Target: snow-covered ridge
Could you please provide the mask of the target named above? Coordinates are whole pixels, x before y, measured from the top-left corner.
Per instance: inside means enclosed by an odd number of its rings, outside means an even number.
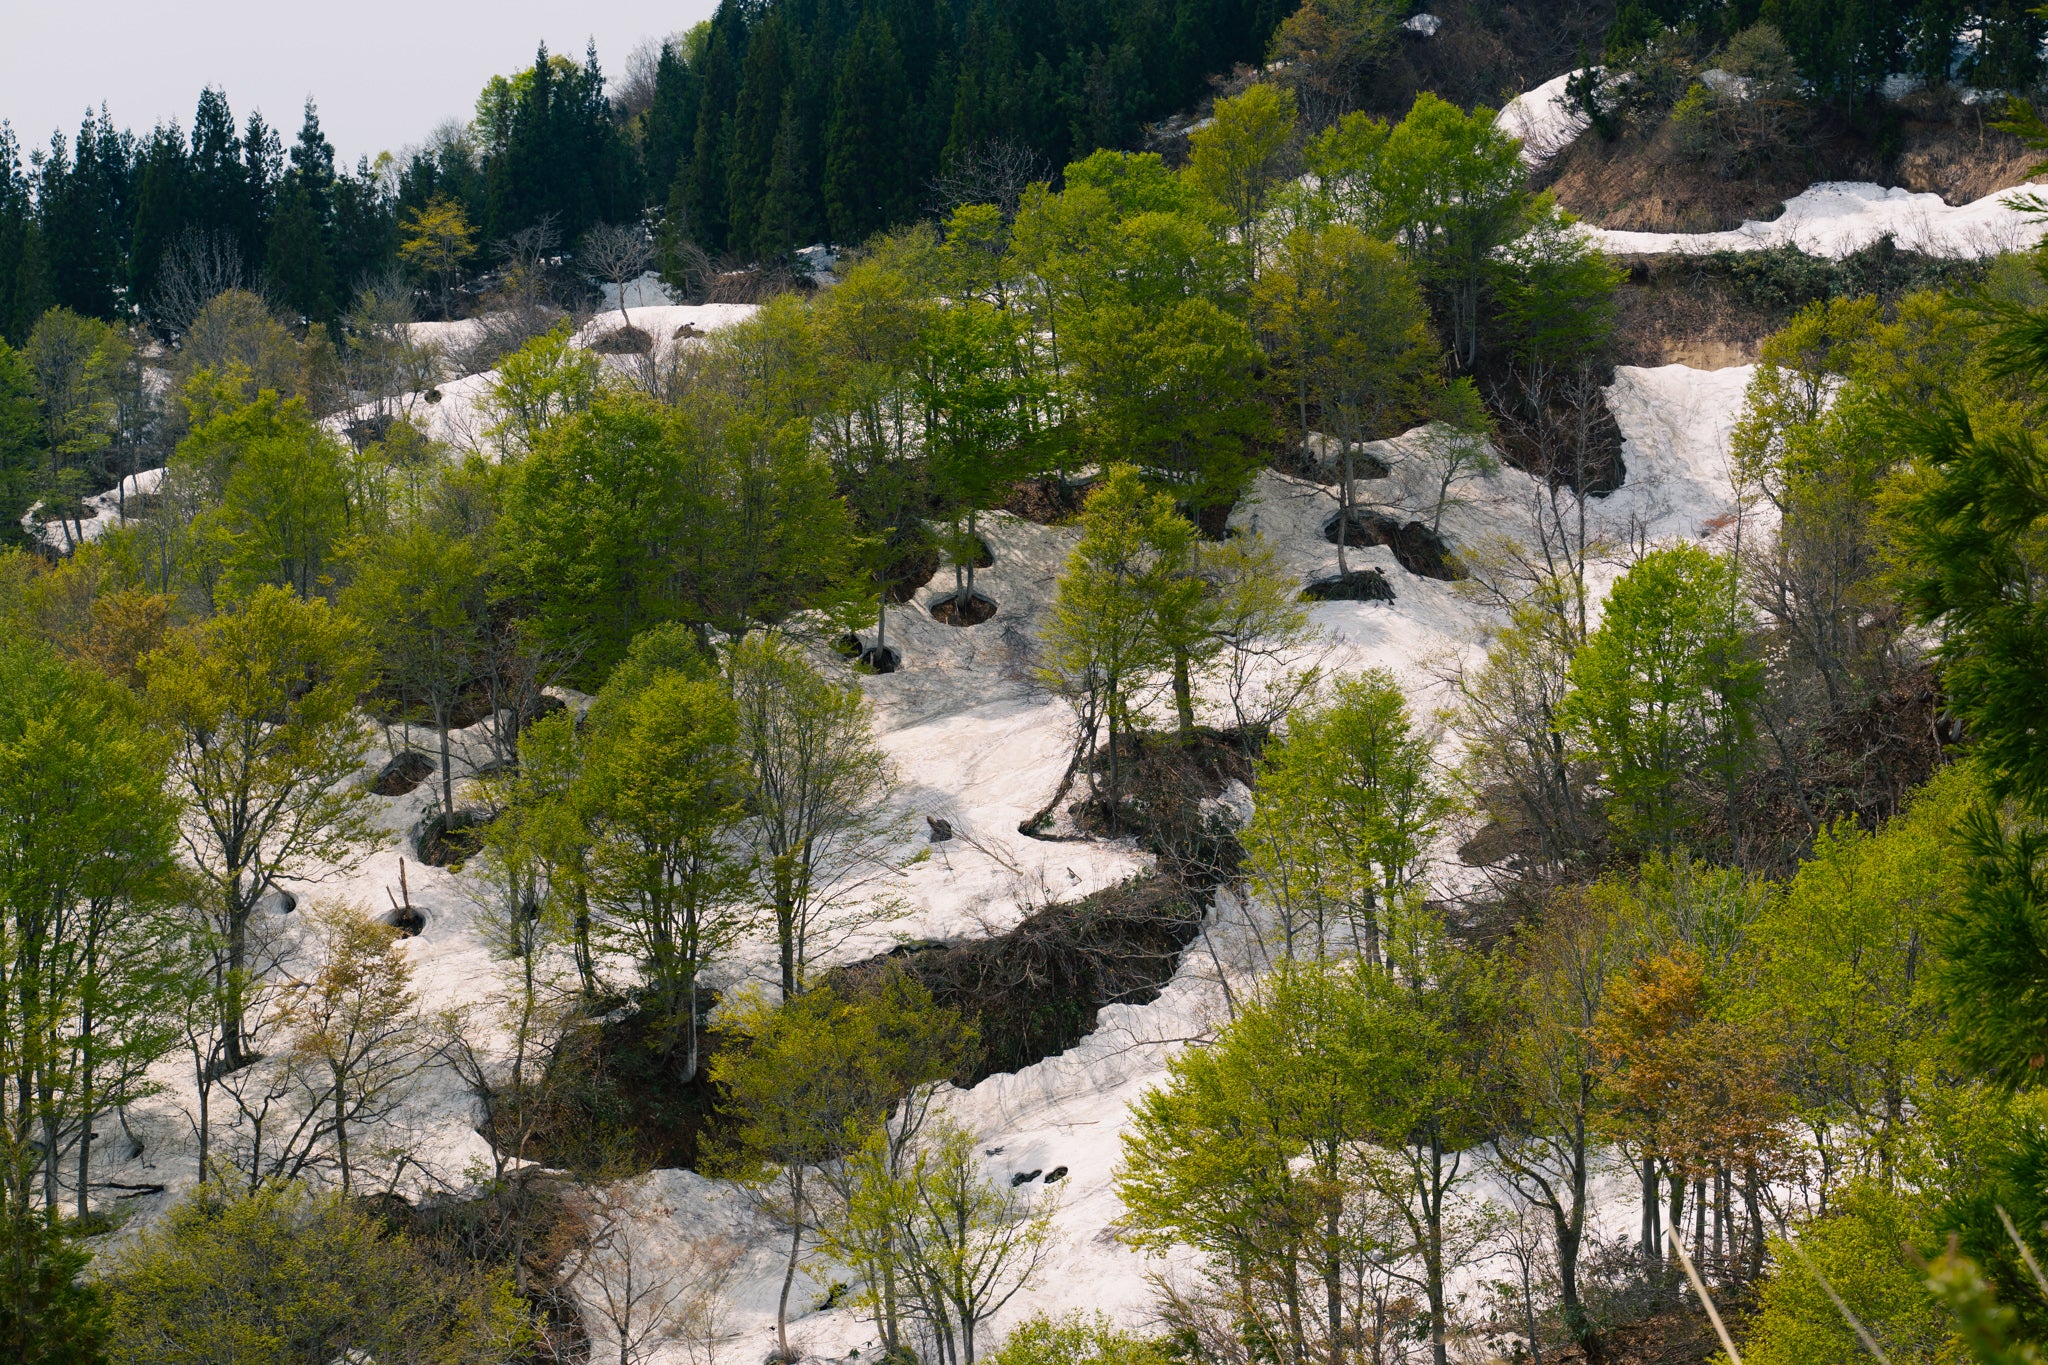
[[[1949,206],[1940,196],[1862,182],[1820,182],[1787,201],[1782,215],[1770,222],[1749,221],[1732,230],[1704,233],[1662,233],[1589,228],[1590,235],[1607,251],[1624,254],[1698,254],[1792,246],[1812,256],[1841,258],[1888,236],[1902,248],[1938,257],[1976,259],[2029,249],[2041,241],[2048,228],[2037,213],[2017,201],[2030,192],[2026,187],[1998,191],[1963,206]]]

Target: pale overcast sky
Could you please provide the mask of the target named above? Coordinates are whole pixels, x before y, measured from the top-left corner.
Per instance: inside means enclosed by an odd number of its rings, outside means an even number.
[[[345,161],[414,143],[445,118],[466,117],[484,80],[530,63],[539,41],[580,60],[592,37],[609,79],[622,73],[627,55],[642,38],[681,30],[710,15],[717,0],[333,0],[316,4],[295,0],[0,0],[0,113],[26,145],[44,145],[55,127],[73,135],[85,110],[105,102],[116,125],[144,132],[161,119],[175,118],[188,131],[199,91],[209,83],[223,87],[239,122],[258,107],[289,144],[308,94],[316,99],[325,131]]]

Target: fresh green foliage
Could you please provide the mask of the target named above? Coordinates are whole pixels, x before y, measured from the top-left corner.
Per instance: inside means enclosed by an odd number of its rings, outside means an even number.
[[[221,1061],[230,1069],[244,1064],[243,1015],[253,977],[263,966],[252,955],[250,927],[256,904],[275,878],[352,862],[365,792],[353,782],[367,749],[367,734],[355,706],[376,668],[358,624],[317,600],[303,601],[276,585],[257,588],[240,609],[177,633],[142,664],[152,716],[170,737],[172,781],[191,809],[181,828],[186,853],[204,884],[203,907],[219,1005]]]
[[[1697,785],[1732,784],[1747,761],[1759,668],[1745,656],[1744,618],[1733,565],[1694,545],[1649,552],[1614,585],[1602,619],[1570,666],[1571,692],[1559,709],[1564,730],[1598,763],[1612,793],[1612,820],[1625,839],[1667,850],[1679,843],[1699,800]]]
[[[326,1362],[356,1353],[401,1365],[477,1365],[504,1360],[533,1340],[533,1326],[507,1275],[449,1268],[378,1223],[373,1214],[338,1194],[314,1195],[298,1184],[279,1182],[245,1194],[214,1185],[200,1187],[103,1269],[115,1359],[139,1362],[218,1361],[242,1365],[283,1361]]]

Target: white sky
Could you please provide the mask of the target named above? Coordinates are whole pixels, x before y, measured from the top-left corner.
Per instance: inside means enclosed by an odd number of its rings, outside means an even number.
[[[531,63],[538,42],[579,59],[593,36],[609,82],[622,76],[627,55],[643,37],[681,30],[710,15],[717,0],[338,0],[316,4],[298,0],[0,0],[0,119],[9,120],[24,146],[44,145],[55,127],[73,135],[86,108],[106,103],[115,125],[144,133],[160,119],[175,118],[188,132],[199,91],[208,83],[223,87],[239,123],[258,107],[289,145],[308,93],[315,97],[328,138],[344,161],[417,142],[446,117],[466,117],[484,80]]]

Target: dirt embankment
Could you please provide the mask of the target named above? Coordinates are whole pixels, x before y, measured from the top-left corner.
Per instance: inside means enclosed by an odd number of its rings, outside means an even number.
[[[1786,136],[1779,142],[1738,155],[1706,156],[1687,149],[1671,121],[1629,130],[1609,141],[1589,132],[1559,154],[1538,179],[1565,208],[1585,220],[1611,229],[1695,233],[1733,229],[1746,220],[1768,221],[1779,215],[1785,200],[1820,181],[1866,181],[1936,194],[1956,206],[2025,182],[2040,158],[2014,137],[1991,126],[1998,112],[1981,104],[1966,105],[1951,96],[1924,95],[1856,117],[1831,109],[1805,110],[1788,119]]]

